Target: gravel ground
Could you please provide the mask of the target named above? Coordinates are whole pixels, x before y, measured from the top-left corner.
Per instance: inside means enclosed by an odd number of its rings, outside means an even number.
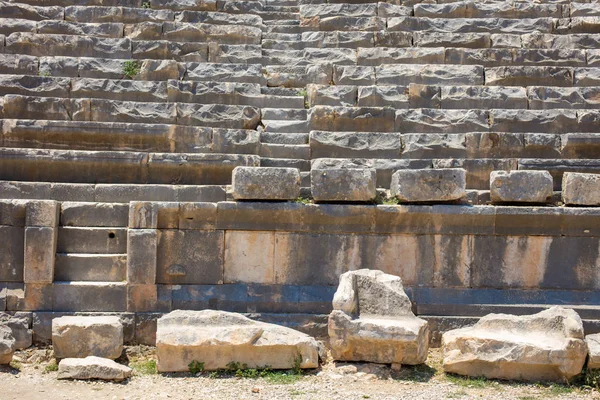
[[[16,353],[11,367],[0,367],[0,399],[42,400],[55,399],[191,399],[198,400],[217,399],[221,400],[238,399],[338,399],[343,400],[366,399],[447,399],[494,398],[527,400],[536,399],[600,399],[600,392],[583,386],[524,384],[447,376],[441,372],[441,354],[439,349],[432,349],[426,366],[414,367],[403,366],[398,372],[388,366],[358,363],[353,364],[328,362],[319,370],[306,372],[302,377],[277,374],[263,378],[243,378],[232,376],[212,376],[208,373],[193,375],[189,373],[181,374],[146,374],[142,368],[154,359],[154,348],[135,346],[126,348],[126,354],[117,361],[137,366],[135,375],[130,379],[121,383],[93,381],[58,381],[52,367],[55,363],[50,348],[34,348]],[[282,380],[291,382],[281,384]]]

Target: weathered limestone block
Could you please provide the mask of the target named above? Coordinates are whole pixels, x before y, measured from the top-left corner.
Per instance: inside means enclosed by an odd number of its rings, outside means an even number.
[[[405,86],[385,85],[376,85],[372,86],[362,86],[358,88],[358,101],[357,105],[360,107],[386,107],[386,106],[398,109],[402,109],[409,108],[409,100]]]
[[[147,21],[174,21],[174,12],[170,10],[162,10],[133,7],[115,7],[89,6],[85,6],[73,6],[65,7],[65,20],[69,21],[88,22],[112,22],[135,23]]]
[[[217,11],[217,0],[155,0],[152,4],[152,9],[167,9],[175,11],[179,11],[188,12],[188,10],[195,11]]]
[[[25,283],[52,283],[54,279],[55,256],[56,254],[58,229],[54,227],[25,227],[25,234],[24,276],[23,277]]]
[[[216,41],[223,44],[260,44],[262,31],[256,27],[237,25],[218,25],[198,23],[165,22],[163,25],[163,38],[170,41],[195,42],[201,42]]]
[[[84,358],[88,356],[93,356],[114,359],[118,358],[121,354],[123,349],[123,326],[119,318],[115,316],[63,316],[52,320],[52,342],[56,358]]]
[[[312,64],[310,65],[274,65],[264,67],[265,71],[265,77],[267,81],[267,86],[274,87],[282,86],[287,87],[305,87],[309,84],[329,84],[332,80],[333,72],[333,68],[331,64]]]
[[[442,32],[416,32],[414,35],[414,42],[415,46],[424,47],[449,47],[472,48],[486,48],[491,47],[491,43],[490,34],[484,33],[457,33],[459,34]]]
[[[595,369],[600,369],[600,334],[585,335],[585,339],[588,349],[588,357],[587,368],[588,370]]]
[[[58,225],[60,209],[60,205],[57,201],[49,200],[44,200],[42,201],[29,201],[26,206],[26,226],[33,227],[55,227]]]
[[[339,107],[317,106],[310,109],[308,113],[308,117],[311,129],[315,130],[332,131],[376,132],[394,132],[394,110],[390,108],[350,107]]]
[[[339,4],[305,4],[301,5],[299,10],[301,19],[307,19],[317,17],[323,18],[342,15],[352,17],[377,16],[377,4],[351,4],[341,3]]]
[[[444,356],[443,365],[445,372],[476,377],[480,376],[499,379],[533,381],[565,381],[580,373],[586,358],[587,352],[582,321],[575,311],[555,306],[539,313],[526,316],[517,316],[505,314],[490,314],[482,318],[474,326],[450,331],[443,334],[442,341]]]
[[[127,59],[131,58],[131,41],[126,38],[107,38],[88,36],[37,34],[24,32],[17,32],[6,37],[6,42],[5,51],[14,54],[26,54],[36,56],[48,56],[53,55],[58,56],[81,57],[95,57],[118,58]]]
[[[450,83],[456,85],[482,85],[484,81],[483,67],[479,66],[463,65],[407,64],[392,64],[375,67],[375,71],[377,85],[402,85],[407,86],[412,83],[428,85],[445,84]]]
[[[400,158],[413,159],[420,159],[443,158],[449,157],[454,158],[462,158],[466,157],[467,151],[465,136],[464,134],[441,134],[434,133],[430,134],[408,134],[402,135],[403,150]]]
[[[551,175],[548,171],[493,171],[490,175],[490,194],[492,202],[542,203],[546,202],[553,196],[553,179]]]
[[[402,151],[403,146],[401,134],[397,133],[361,132],[341,132],[311,131],[309,139],[311,154],[311,158],[320,158],[324,157],[339,158],[399,158]]]
[[[220,129],[216,128],[212,130],[213,138],[212,151],[216,153],[251,154],[258,154],[260,147],[260,134],[254,130],[232,129]]]
[[[0,73],[5,74],[19,74],[38,75],[38,58],[29,56],[21,55],[3,54],[0,60]]]
[[[355,106],[357,95],[357,87],[348,85],[321,85],[309,84],[307,87],[307,100],[310,107],[317,105],[338,106]]]
[[[406,32],[423,31],[435,31],[461,33],[468,32],[477,32],[523,34],[538,31],[544,33],[549,33],[553,31],[555,19],[549,18],[544,18],[526,19],[518,18],[514,19],[502,18],[480,18],[474,19],[464,18],[427,18],[405,17],[394,17],[387,20],[387,28],[391,31],[402,31]]]
[[[66,379],[85,380],[96,379],[110,381],[122,381],[132,376],[132,369],[124,365],[119,364],[112,360],[105,358],[90,356],[83,358],[67,358],[63,359],[59,362],[57,379]]]
[[[311,193],[314,200],[318,202],[363,202],[373,200],[376,196],[376,171],[373,169],[311,169]]]
[[[129,205],[128,227],[131,229],[156,229],[158,226],[158,207],[157,203],[132,201]]]
[[[395,363],[413,365],[424,363],[427,357],[429,338],[429,329],[426,321],[416,317],[412,312],[410,300],[403,290],[402,282],[399,277],[386,274],[378,270],[362,269],[341,274],[339,285],[333,299],[333,310],[329,317],[328,329],[333,360],[346,361],[363,361],[379,363]]]
[[[262,73],[262,66],[259,64],[230,64],[208,63],[200,63],[195,62],[186,64],[185,80],[200,81],[219,81],[232,82],[255,83],[264,83],[265,78]],[[179,79],[178,77],[172,79]]]
[[[562,187],[562,198],[564,203],[568,205],[577,205],[596,206],[600,205],[600,174],[595,174],[571,172],[566,172],[563,174]]]
[[[383,47],[376,47],[374,48],[362,48],[358,49],[357,64],[360,65],[378,66],[382,64],[444,64],[445,53],[443,48],[427,48],[409,47],[405,48]],[[393,34],[396,32],[391,32],[388,34]]]
[[[306,48],[302,53],[302,58],[310,63],[319,64],[329,63],[333,65],[345,65],[350,67],[356,65],[356,52],[354,49],[344,48]],[[357,75],[362,78],[366,77],[368,80],[368,72],[361,71],[355,75]],[[343,79],[340,84],[346,84]]]
[[[59,78],[36,76],[26,75],[22,76],[16,75],[2,75],[0,78],[0,95],[11,94],[16,94],[28,96],[69,97],[69,90],[70,80],[66,78]]]
[[[375,68],[368,66],[334,66],[333,73],[333,82],[337,85],[374,85],[376,80],[375,75]]]
[[[124,77],[123,70],[125,60],[101,58],[82,57],[80,58],[58,57],[42,57],[40,60],[40,71],[49,73],[54,76],[78,76],[88,78],[115,79],[121,79]]]
[[[167,86],[166,82],[158,82],[131,80],[111,80],[97,79],[81,78],[71,80],[71,96],[81,98],[89,98],[93,97],[124,101],[132,101],[159,102],[167,100]]]
[[[526,88],[516,87],[489,86],[441,86],[441,108],[448,109],[491,109],[495,108],[506,109],[528,109],[528,100]]]
[[[141,63],[140,72],[135,77],[135,79],[144,80],[161,81],[165,81],[169,79],[181,79],[185,70],[184,66],[173,60],[146,60]]]
[[[0,326],[4,326],[9,327],[15,340],[14,347],[16,349],[25,349],[31,346],[32,342],[32,331],[29,327],[30,321],[27,317],[19,315],[12,315],[5,313],[0,313]]]
[[[12,360],[13,354],[16,348],[15,345],[15,339],[13,336],[11,328],[4,324],[0,324],[0,364],[9,364]]]
[[[90,99],[77,99],[46,97],[41,97],[14,95],[11,94],[4,96],[3,107],[4,118],[19,119],[58,120],[65,120],[86,121],[90,119]]]
[[[399,170],[392,175],[391,192],[398,200],[405,202],[422,202],[451,201],[460,199],[466,195],[466,170],[459,168],[443,168],[441,169],[409,170]]]
[[[478,132],[485,132],[489,130],[488,119],[488,112],[485,110],[473,109],[469,110],[441,109],[433,109],[426,108],[422,109],[396,110],[395,130],[404,133],[455,133]]]
[[[256,129],[261,117],[260,110],[254,107],[217,104],[191,104],[177,103],[177,122],[182,125],[203,126],[233,129]]]
[[[37,33],[44,34],[58,34],[90,36],[113,38],[121,38],[123,35],[123,24],[119,23],[95,23],[91,24],[65,21],[42,21],[37,23]]]
[[[123,36],[129,38],[133,40],[160,40],[162,32],[162,23],[158,22],[152,22],[146,21],[141,23],[133,24],[125,24],[123,32]]]
[[[544,133],[559,133],[581,131],[581,126],[584,126],[583,121],[578,124],[578,118],[584,118],[573,110],[564,109],[540,110],[516,109],[494,109],[489,111],[489,130],[492,132],[524,132],[533,133],[537,132]]]
[[[232,179],[232,194],[234,199],[239,200],[292,200],[297,199],[300,193],[300,174],[298,169],[292,168],[247,167],[237,167],[233,170]]]
[[[156,229],[129,229],[127,235],[127,281],[131,284],[154,284],[156,280],[157,262],[157,252],[158,234]]]
[[[485,85],[522,86],[572,86],[574,81],[574,72],[572,68],[541,66],[503,66],[505,67],[485,68]]]
[[[266,323],[253,321],[239,314],[215,310],[193,311],[176,310],[158,319],[156,340],[157,352],[157,368],[159,372],[188,371],[191,361],[203,362],[205,370],[225,369],[230,362],[245,364],[250,368],[269,366],[274,369],[290,369],[298,360],[301,368],[316,368],[318,364],[318,348],[316,340],[309,336],[292,329]]]

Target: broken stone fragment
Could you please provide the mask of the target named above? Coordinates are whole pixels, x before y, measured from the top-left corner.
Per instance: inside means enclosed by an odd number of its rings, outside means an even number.
[[[553,180],[551,174],[547,171],[493,171],[490,175],[490,194],[492,202],[540,203],[545,203],[552,197],[553,191]]]
[[[518,316],[506,314],[490,314],[482,318],[475,326],[448,331],[442,335],[442,344],[444,356],[443,364],[444,372],[476,377],[483,376],[489,378],[528,381],[565,381],[580,373],[585,361],[587,352],[582,321],[575,311],[556,306],[536,314],[525,316]]]
[[[464,197],[466,193],[466,170],[459,168],[442,168],[437,169],[413,170],[409,169],[396,171],[392,176],[391,193],[399,200],[405,202],[422,202],[451,201],[458,200]]]
[[[234,199],[239,200],[292,200],[298,198],[300,191],[300,174],[298,169],[292,168],[256,167],[237,167],[233,170],[232,179],[232,194]]]
[[[11,329],[8,325],[0,324],[0,364],[9,364],[12,360],[13,354],[15,350],[15,346],[16,342]]]
[[[132,374],[132,369],[126,366],[119,364],[112,360],[105,358],[91,356],[84,358],[68,358],[61,360],[58,366],[58,374],[57,379],[75,379],[82,380],[97,379],[111,381],[121,381],[129,378]]]
[[[56,358],[83,358],[91,355],[105,358],[116,359],[121,355],[123,347],[123,325],[117,316],[63,316],[52,320],[52,342]]]
[[[340,282],[333,300],[333,310],[329,317],[328,329],[333,359],[343,361],[363,361],[379,363],[416,365],[425,362],[427,357],[429,338],[429,329],[426,321],[414,316],[411,307],[411,301],[405,293],[400,278],[377,270],[362,269],[345,273],[340,276]]]
[[[571,172],[565,172],[563,176],[562,187],[562,194],[563,202],[568,205],[577,205],[596,206],[600,205],[600,174],[579,173]]]

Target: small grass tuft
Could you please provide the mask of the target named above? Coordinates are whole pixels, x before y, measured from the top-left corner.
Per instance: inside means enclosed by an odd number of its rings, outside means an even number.
[[[23,367],[22,363],[20,361],[16,360],[13,359],[10,363],[9,366],[14,369],[20,371]]]
[[[48,71],[39,71],[38,74],[38,76],[43,77],[50,77],[53,75]]]
[[[313,201],[307,198],[299,197],[295,200],[293,201],[296,203],[309,204],[313,203],[311,202]]]
[[[151,8],[151,2],[149,1],[145,1],[143,2],[142,3],[142,8],[149,9]]]
[[[157,373],[156,360],[148,360],[144,361],[137,361],[130,363],[130,367],[139,374],[144,375],[150,375],[155,374]]]
[[[52,360],[50,363],[45,366],[44,371],[45,373],[54,372],[58,371],[58,365],[56,361],[57,360]]]
[[[477,388],[479,389],[489,387],[491,384],[493,382],[484,377],[474,377],[476,378],[468,377],[464,377],[456,375],[447,374],[446,377],[449,381],[459,386],[469,388]]]
[[[123,71],[122,71],[124,76],[129,79],[133,79],[136,75],[140,73],[141,69],[141,66],[138,61],[132,60],[128,61],[123,62]]]
[[[195,375],[204,371],[205,362],[200,362],[196,360],[194,360],[188,364],[189,370],[189,372]]]

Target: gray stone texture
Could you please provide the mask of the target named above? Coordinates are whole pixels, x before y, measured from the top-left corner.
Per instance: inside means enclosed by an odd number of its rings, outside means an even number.
[[[399,201],[406,202],[433,202],[458,200],[465,196],[466,180],[466,172],[464,169],[452,168],[444,169],[410,170],[401,170],[396,172],[392,175],[391,194],[396,197]]]
[[[536,203],[545,203],[553,196],[553,181],[552,177],[548,171],[493,171],[490,176],[490,195],[492,202]]]
[[[562,189],[562,198],[564,203],[568,205],[591,206],[596,206],[600,205],[600,174],[594,174],[571,172],[567,172],[563,174]]]
[[[68,358],[84,358],[88,356],[93,356],[114,359],[120,357],[123,347],[123,327],[118,317],[108,316],[89,317],[83,316],[66,316],[57,318],[52,321],[52,341],[55,357],[59,359]]]
[[[156,280],[157,262],[158,231],[155,229],[129,229],[127,233],[127,282],[131,284],[154,284]]]
[[[298,169],[290,168],[243,167],[237,167],[233,170],[232,181],[232,195],[235,200],[292,200],[297,199],[300,193],[300,174]]]
[[[365,202],[374,200],[376,193],[376,172],[372,169],[311,169],[311,193],[314,200],[318,202]]]

